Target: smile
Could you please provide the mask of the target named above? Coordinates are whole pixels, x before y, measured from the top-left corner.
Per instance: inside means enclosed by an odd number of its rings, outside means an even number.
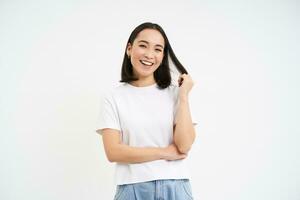
[[[140,60],[140,62],[144,65],[149,66],[151,66],[155,63],[147,62],[149,61]]]

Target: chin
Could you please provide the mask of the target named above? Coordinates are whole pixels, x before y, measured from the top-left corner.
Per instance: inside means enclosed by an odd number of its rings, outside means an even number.
[[[142,77],[147,77],[152,75],[154,73],[139,73],[139,76]]]

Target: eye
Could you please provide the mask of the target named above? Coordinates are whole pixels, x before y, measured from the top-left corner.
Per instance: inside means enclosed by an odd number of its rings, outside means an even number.
[[[155,49],[160,52],[163,50],[159,49]]]
[[[144,45],[139,45],[139,47],[147,47]]]

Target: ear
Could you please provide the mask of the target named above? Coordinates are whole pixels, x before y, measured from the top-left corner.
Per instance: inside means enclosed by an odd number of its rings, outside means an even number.
[[[130,56],[130,52],[132,47],[130,43],[127,44],[127,49],[126,50],[127,56]]]

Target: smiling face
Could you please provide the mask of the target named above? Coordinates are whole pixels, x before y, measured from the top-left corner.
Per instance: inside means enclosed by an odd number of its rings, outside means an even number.
[[[127,49],[127,55],[130,56],[131,63],[133,67],[133,73],[141,80],[147,80],[147,82],[155,81],[154,80],[153,72],[159,67],[163,59],[164,53],[163,55],[164,49],[164,39],[160,32],[156,30],[152,29],[145,29],[139,33],[135,39],[132,45],[129,42]]]

